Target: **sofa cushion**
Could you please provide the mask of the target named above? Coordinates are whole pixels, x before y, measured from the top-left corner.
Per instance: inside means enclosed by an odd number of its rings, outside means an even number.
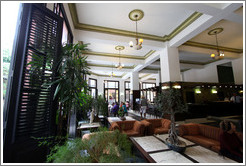
[[[152,124],[152,128],[153,126],[154,128],[162,126],[161,119],[148,119],[147,121],[151,123]]]
[[[157,128],[154,129],[154,134],[164,134],[168,133],[169,129],[161,127]]]
[[[135,136],[140,136],[142,135],[138,132],[133,130],[125,130],[127,131],[123,131],[122,133],[127,135],[128,137]]]
[[[221,129],[216,127],[205,125],[199,124],[198,127],[199,125],[199,130],[200,134],[208,138],[209,138],[219,141],[220,130]]]
[[[191,125],[185,125],[184,127],[187,133],[187,135],[199,135],[199,129],[198,125],[194,124],[189,124]]]
[[[162,127],[167,128],[165,129],[169,129],[171,124],[171,121],[167,119],[162,119]]]
[[[214,140],[203,136],[201,135],[187,135],[183,136],[183,137],[189,140],[198,144],[207,148],[212,148],[210,147],[215,146],[219,145],[219,141]]]

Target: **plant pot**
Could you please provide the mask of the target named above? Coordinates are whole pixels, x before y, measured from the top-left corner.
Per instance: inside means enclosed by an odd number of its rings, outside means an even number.
[[[171,144],[169,140],[168,139],[167,137],[166,141],[166,145],[167,143],[168,148],[174,150],[174,151],[182,153],[183,152],[186,150],[186,143],[182,141],[179,140],[179,145],[177,145]]]
[[[123,116],[119,118],[123,121],[127,119]]]

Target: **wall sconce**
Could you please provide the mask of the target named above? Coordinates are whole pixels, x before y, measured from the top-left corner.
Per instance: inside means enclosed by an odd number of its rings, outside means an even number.
[[[197,94],[201,94],[201,90],[199,89],[195,89],[195,93]]]
[[[211,92],[213,94],[217,94],[217,90],[216,89],[212,89]]]
[[[177,89],[181,89],[181,85],[174,85],[173,88]]]
[[[163,86],[162,85],[162,90],[169,89],[171,87],[169,86],[165,86],[167,85]]]
[[[211,93],[213,94],[217,94],[217,88],[216,90],[217,87],[216,86],[212,86]]]

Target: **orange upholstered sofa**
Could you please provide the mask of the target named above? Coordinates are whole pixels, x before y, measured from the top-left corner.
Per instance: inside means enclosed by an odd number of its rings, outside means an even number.
[[[144,119],[146,120],[142,120],[141,123],[143,123],[145,127],[145,135],[162,134],[168,133],[168,132],[170,128],[171,121],[167,119]]]
[[[137,121],[120,121],[116,122],[113,122],[111,125],[110,130],[115,130],[117,129],[122,133],[126,134],[128,136],[143,136],[144,134],[144,126],[141,122]]]
[[[220,148],[220,144],[219,139],[221,130],[220,128],[206,125],[193,123],[189,123],[187,124],[183,124],[179,126],[179,135],[184,138],[196,143],[200,145],[210,149],[216,152],[219,152]],[[242,133],[237,133],[237,134],[242,141],[243,137]]]

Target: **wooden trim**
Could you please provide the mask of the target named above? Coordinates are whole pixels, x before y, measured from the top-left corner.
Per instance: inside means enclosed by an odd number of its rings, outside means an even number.
[[[130,137],[130,139],[134,145],[140,152],[142,155],[143,153],[143,155],[148,162],[152,163],[156,163],[156,162],[143,148],[135,141],[133,137]]]

